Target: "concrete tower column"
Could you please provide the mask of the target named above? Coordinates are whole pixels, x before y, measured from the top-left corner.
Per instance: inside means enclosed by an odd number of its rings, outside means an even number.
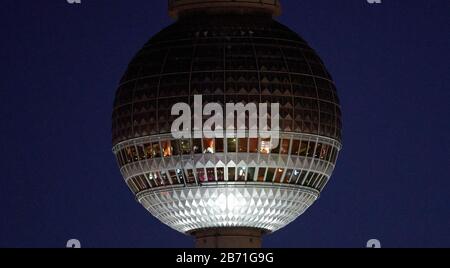
[[[196,231],[191,233],[195,238],[196,242],[195,243],[196,248],[261,248],[262,244],[262,237],[265,232],[263,230],[252,228],[211,228],[213,229],[208,229]]]

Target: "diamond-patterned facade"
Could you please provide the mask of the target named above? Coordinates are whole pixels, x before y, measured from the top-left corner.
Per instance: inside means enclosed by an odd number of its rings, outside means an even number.
[[[212,187],[175,188],[144,192],[138,195],[138,201],[151,213],[162,222],[181,232],[185,233],[200,229],[220,227],[248,227],[257,228],[269,231],[276,231],[291,222],[306,211],[306,209],[318,198],[318,192],[299,187],[282,187],[278,186],[268,187],[263,184],[255,185],[235,185],[231,187],[227,185],[219,185]]]

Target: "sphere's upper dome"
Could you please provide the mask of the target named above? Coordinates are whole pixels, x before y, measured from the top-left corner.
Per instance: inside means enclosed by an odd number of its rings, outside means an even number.
[[[131,62],[120,83],[115,99],[113,117],[113,144],[123,141],[144,136],[170,132],[171,121],[175,119],[170,113],[172,105],[178,102],[192,103],[194,94],[202,94],[205,102],[234,102],[280,103],[281,122],[281,131],[320,135],[341,141],[341,118],[339,102],[334,84],[322,61],[306,42],[295,33],[266,15],[243,16],[231,15],[185,17],[163,30],[150,40]]]

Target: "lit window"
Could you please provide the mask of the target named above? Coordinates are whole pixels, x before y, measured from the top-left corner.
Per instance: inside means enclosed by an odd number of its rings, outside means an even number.
[[[331,159],[333,151],[335,148],[330,145],[325,159],[327,161],[331,161]]]
[[[273,182],[273,178],[276,170],[275,168],[269,168],[266,175],[265,182]]]
[[[332,148],[329,156],[329,161],[334,163],[333,160],[335,152],[336,149],[334,148]]]
[[[235,181],[235,168],[233,167],[229,167],[228,170],[228,181]]]
[[[144,148],[145,158],[149,159],[153,157],[153,153],[152,144],[144,144]]]
[[[127,161],[125,153],[122,149],[121,151],[119,151],[120,158],[122,162],[122,166],[128,163],[127,162]]]
[[[314,155],[315,150],[316,146],[316,143],[312,141],[309,144],[308,150],[307,153],[307,157],[313,157]]]
[[[145,153],[144,151],[144,147],[141,145],[137,145],[136,148],[137,146],[138,157],[139,155],[139,160],[143,160],[146,159]]]
[[[154,158],[161,157],[161,155],[159,143],[153,143],[152,146],[152,150],[153,156]]]
[[[123,148],[120,152],[122,156],[123,161],[124,159],[124,164],[129,163],[130,161],[127,156],[126,150],[124,149]]]
[[[208,181],[211,182],[215,182],[215,172],[214,168],[208,168],[206,169]]]
[[[237,181],[245,181],[246,173],[246,167],[240,167],[238,168]]]
[[[173,184],[179,184],[178,178],[176,172],[174,170],[170,170],[172,171],[169,171],[169,173],[172,185]]]
[[[313,172],[309,172],[306,176],[306,178],[305,178],[303,183],[301,184],[304,186],[308,186],[311,181],[312,177],[314,174]]]
[[[220,181],[224,181],[224,168],[217,168],[217,180]]]
[[[187,155],[191,154],[191,145],[190,140],[181,140],[180,142],[180,146],[181,152],[183,155]]]
[[[307,186],[312,188],[315,182],[317,177],[319,174],[314,173],[311,177],[309,181]]]
[[[254,179],[256,168],[252,167],[253,168],[248,168],[247,177],[247,181],[251,182],[255,180]]]
[[[127,159],[129,163],[134,162],[132,161],[137,161],[137,154],[136,150],[134,146],[130,147],[127,147],[126,150]]]
[[[302,141],[300,146],[300,150],[299,155],[305,157],[307,154],[308,145],[308,141]]]
[[[130,147],[133,161],[138,161],[139,157],[138,159],[138,155],[137,150],[135,146],[131,146],[133,147]]]
[[[172,153],[175,157],[176,156],[180,155],[180,145],[178,141],[177,140],[173,140],[171,143],[172,147]]]
[[[143,175],[145,179],[147,182],[147,183],[150,187],[151,188],[155,187],[155,182],[149,178],[149,174],[145,174]]]
[[[186,177],[182,169],[177,169],[177,172],[176,170],[178,178],[181,184],[185,184],[186,180]]]
[[[258,139],[256,138],[253,138],[249,139],[249,152],[252,153],[257,153],[258,151]]]
[[[286,174],[285,174],[283,179],[282,180],[283,183],[289,183],[291,176],[293,172],[293,170],[292,169],[288,169],[286,172]]]
[[[187,183],[190,184],[195,184],[196,182],[194,172],[192,169],[188,169],[187,172]]]
[[[296,183],[301,172],[302,171],[296,170],[294,170],[291,177],[289,181],[290,184],[294,184]]]
[[[272,148],[271,153],[272,154],[278,154],[280,151],[280,145],[281,141],[279,140],[278,139],[278,143],[276,148]],[[272,139],[272,145],[276,144],[275,143],[274,139],[273,141]]]
[[[149,189],[150,187],[150,186],[147,180],[144,175],[140,175],[139,177],[138,175],[138,180],[139,180],[141,185],[144,187],[143,190]]]
[[[161,142],[163,155],[164,157],[168,157],[172,156],[172,149],[171,142],[170,140],[168,141],[163,141]]]
[[[161,175],[162,180],[164,184],[165,185],[169,185],[171,184],[169,178],[165,172],[162,172]]]
[[[281,181],[282,176],[284,172],[284,169],[280,169],[280,168],[276,170],[276,172],[274,180],[275,183],[280,183]]]
[[[303,181],[304,181],[305,177],[306,176],[308,172],[304,170],[302,170],[298,178],[296,183],[299,185],[302,185]]]
[[[259,168],[258,172],[258,176],[257,181],[259,182],[263,182],[265,177],[266,169],[267,168]]]
[[[131,179],[130,178],[131,185],[132,185],[135,192],[136,193],[140,192],[140,187],[137,182],[135,178]]]
[[[155,172],[154,175],[154,180],[157,186],[161,186],[163,185],[163,181],[162,180],[159,172]]]
[[[295,155],[294,156],[298,155],[298,154],[300,150],[300,141],[298,140],[293,140],[291,155]]]
[[[307,186],[309,187],[313,187],[317,179],[320,175],[321,174],[314,173],[312,177],[310,179],[310,181],[309,181]]]
[[[134,183],[135,183],[139,190],[139,191],[143,191],[149,188],[150,188],[150,187],[145,179],[145,177],[138,176],[134,178],[133,179]]]
[[[202,152],[202,140],[200,139],[194,139],[193,142],[193,150],[194,154],[201,154]]]
[[[236,152],[236,139],[234,138],[231,138],[227,139],[227,151],[228,153],[232,152]]]
[[[285,155],[289,154],[290,140],[288,139],[283,139],[281,145],[281,154],[285,154]]]
[[[118,162],[120,167],[122,167],[125,163],[122,158],[122,156],[120,152],[121,151],[117,152],[116,157],[116,158]]]
[[[239,152],[242,153],[246,153],[248,149],[248,139],[246,138],[240,138],[238,141]]]
[[[324,160],[327,159],[328,155],[328,154],[330,147],[329,145],[323,144],[320,151],[320,159]]]
[[[215,143],[216,147],[216,152],[219,153],[223,153],[224,151],[224,140],[222,139],[216,139],[215,141],[216,145]]]
[[[149,189],[150,187],[150,185],[147,180],[145,176],[143,175],[141,175],[140,174],[139,179],[141,182],[141,184],[146,188],[144,189]]]
[[[210,153],[210,154],[215,153],[215,140],[213,139],[203,139],[203,144],[204,152],[205,154]]]
[[[320,158],[321,151],[322,149],[322,145],[321,143],[317,143],[317,145],[314,156],[316,158]]]
[[[333,150],[333,153],[331,159],[332,162],[335,163],[337,159],[338,151],[335,147]]]
[[[260,153],[265,154],[269,154],[271,150],[271,146],[270,139],[262,139],[261,142]]]
[[[203,168],[198,168],[197,171],[197,177],[200,183],[201,182],[205,182],[206,180],[206,176],[205,172]]]
[[[158,187],[159,185],[157,180],[155,179],[157,178],[155,174],[153,173],[149,173],[148,176],[150,184],[153,187]]]

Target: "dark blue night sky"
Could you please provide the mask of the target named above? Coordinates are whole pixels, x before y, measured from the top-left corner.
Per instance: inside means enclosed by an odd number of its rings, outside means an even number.
[[[150,37],[172,21],[167,15],[167,2],[162,0],[83,0],[81,5],[68,5],[65,0],[5,0],[0,5],[0,59],[1,63],[0,96],[1,136],[0,149],[0,247],[65,247],[67,239],[78,238],[84,247],[192,247],[193,240],[162,225],[137,203],[121,177],[111,151],[111,121],[112,105],[117,83],[131,58]],[[450,247],[449,107],[450,103],[450,0],[384,0],[380,5],[369,5],[366,0],[284,0],[284,14],[280,20],[302,35],[321,56],[335,80],[340,94],[344,118],[344,147],[334,176],[321,197],[307,212],[291,225],[265,239],[264,247],[364,247],[368,239],[378,238],[385,247]]]

